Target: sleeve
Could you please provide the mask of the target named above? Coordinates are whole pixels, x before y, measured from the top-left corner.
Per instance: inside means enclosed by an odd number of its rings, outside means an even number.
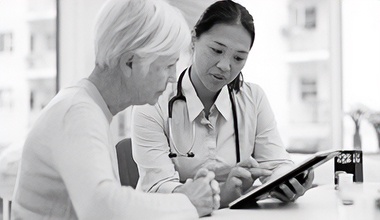
[[[272,110],[268,100],[264,92],[260,87],[256,85],[253,90],[253,96],[256,96],[257,123],[255,143],[254,151],[252,156],[259,162],[262,168],[270,169],[274,171],[274,175],[279,172],[283,170],[293,166],[293,162],[290,158],[289,154],[285,149],[278,130],[277,125],[274,114]]]
[[[110,151],[109,147],[114,147],[109,145],[109,125],[107,120],[103,119],[104,115],[99,114],[95,111],[93,106],[88,106],[75,106],[70,109],[64,118],[61,139],[53,149],[52,158],[55,163],[55,167],[60,174],[66,187],[74,208],[79,219],[134,219],[138,218],[145,219],[166,218],[170,219],[181,218],[198,218],[197,211],[186,196],[178,194],[165,195],[163,194],[146,194],[135,190],[130,187],[121,186],[114,174]]]
[[[178,186],[182,184],[179,181],[179,174],[175,169],[174,164],[168,156],[169,152],[169,147],[164,125],[167,121],[166,113],[164,114],[165,109],[160,108],[159,103],[154,106],[147,105],[141,106],[134,106],[132,115],[133,119],[132,128],[132,142],[133,156],[138,166],[139,174],[140,175],[137,188],[146,192],[153,192],[170,193]]]

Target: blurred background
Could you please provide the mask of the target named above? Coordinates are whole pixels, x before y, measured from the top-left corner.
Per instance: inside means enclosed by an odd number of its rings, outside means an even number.
[[[380,0],[236,0],[247,8],[254,17],[256,32],[256,39],[243,72],[245,80],[259,84],[266,92],[275,114],[285,146],[289,152],[305,154],[330,149],[362,149],[365,154],[379,154],[380,147]],[[11,198],[11,190],[16,177],[17,169],[24,139],[42,109],[60,89],[73,84],[90,74],[94,66],[93,31],[96,14],[105,0],[0,0],[0,177],[9,179],[9,186],[3,181],[0,190],[2,197]],[[204,9],[216,0],[167,0],[182,11],[191,28]],[[111,127],[116,131],[115,141],[128,137],[130,133],[130,108],[116,115]],[[177,66],[179,72],[188,65],[186,61],[190,54],[183,54]]]
[[[355,124],[352,115],[358,113],[360,125],[361,147],[366,152],[379,152],[379,142],[373,121],[368,120],[369,114],[380,110],[380,12],[380,0],[239,0],[254,16],[257,37],[243,72],[245,80],[261,85],[266,92],[276,116],[281,134],[288,151],[309,153],[334,148],[353,149],[354,145]],[[89,75],[94,66],[93,29],[96,14],[104,0],[0,0],[0,153],[11,145],[21,144],[26,134],[41,110],[60,89],[73,84],[80,79]],[[192,28],[202,10],[216,0],[167,0],[182,10]],[[114,120],[114,127],[121,138],[129,135],[128,109]],[[187,62],[178,62],[178,72],[186,66]]]

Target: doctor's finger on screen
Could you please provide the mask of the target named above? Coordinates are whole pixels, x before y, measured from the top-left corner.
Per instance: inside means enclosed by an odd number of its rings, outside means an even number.
[[[260,168],[260,166],[259,164],[254,158],[250,157],[249,158],[243,161],[238,163],[237,166],[240,167],[245,168],[251,175],[251,180],[252,183],[248,183],[248,184],[244,186],[244,181],[243,184],[243,189],[244,191],[251,187],[253,183],[257,178],[264,176],[268,176],[272,174],[272,171],[268,169],[266,169]]]

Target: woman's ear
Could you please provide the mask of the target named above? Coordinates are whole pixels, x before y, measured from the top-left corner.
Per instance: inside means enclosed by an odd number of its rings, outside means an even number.
[[[119,67],[122,72],[127,78],[131,76],[132,72],[133,60],[133,54],[128,53],[124,53],[121,57],[119,63]]]

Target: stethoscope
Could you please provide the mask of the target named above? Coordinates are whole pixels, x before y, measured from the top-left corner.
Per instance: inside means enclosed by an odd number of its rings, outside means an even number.
[[[192,158],[196,155],[192,151],[195,141],[195,123],[193,123],[192,130],[193,130],[192,137],[192,144],[188,151],[185,153],[179,151],[174,141],[172,131],[172,113],[174,102],[178,101],[182,101],[186,102],[186,98],[182,92],[182,81],[184,76],[186,72],[186,68],[179,77],[177,84],[177,93],[174,97],[169,100],[168,105],[168,116],[169,142],[169,157],[172,158],[179,156]],[[232,110],[234,123],[235,141],[236,159],[237,163],[240,162],[240,151],[239,140],[238,123],[237,119],[236,106],[234,98],[233,88],[232,83],[228,85],[229,96],[232,106]],[[172,152],[170,145],[174,148],[177,153]]]

